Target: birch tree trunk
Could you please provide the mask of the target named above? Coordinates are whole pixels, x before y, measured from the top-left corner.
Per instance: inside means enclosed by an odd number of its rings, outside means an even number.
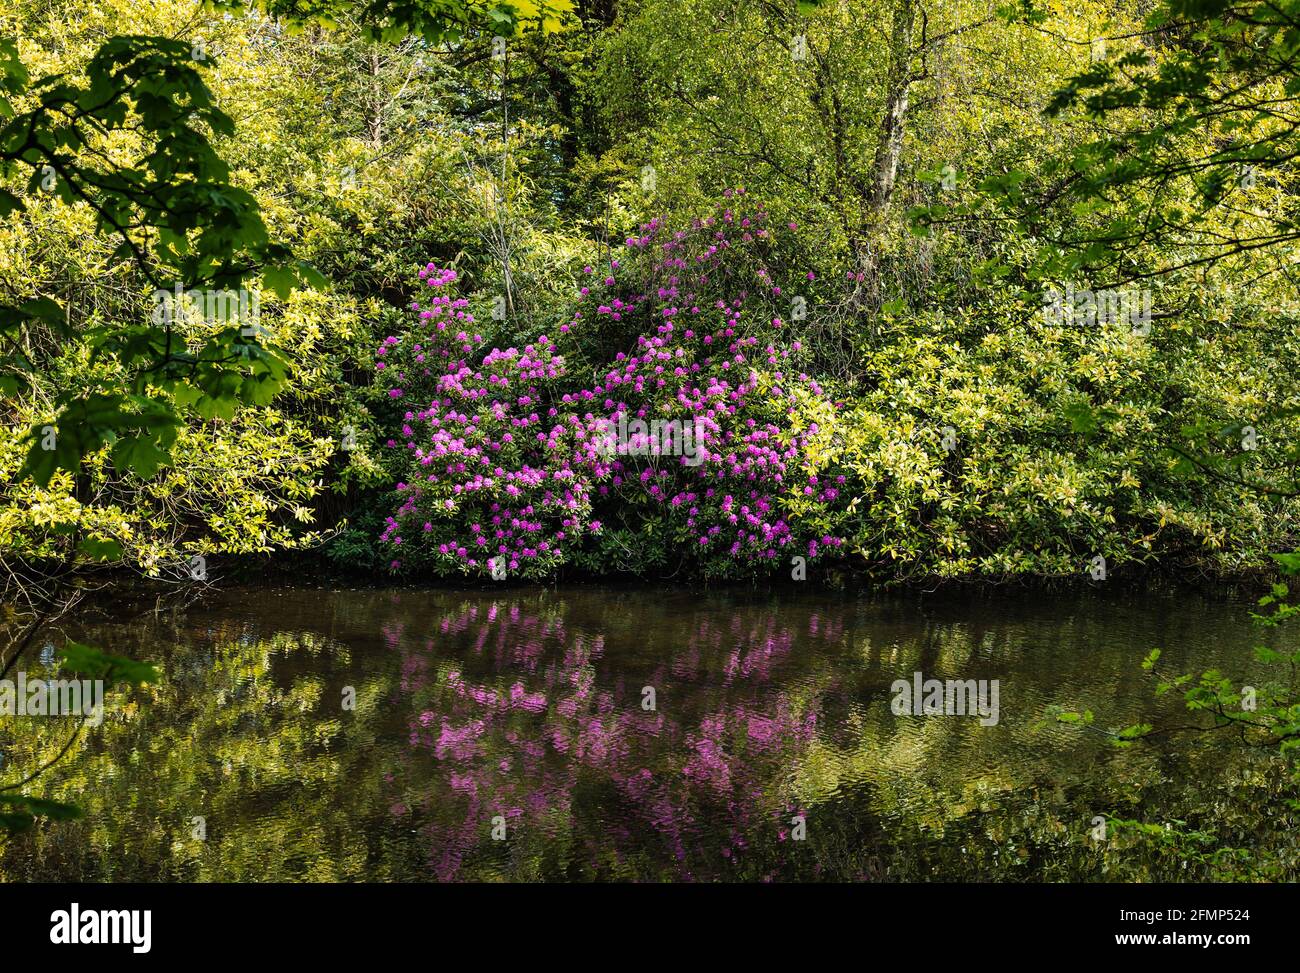
[[[897,179],[899,161],[904,144],[911,87],[917,78],[912,69],[917,6],[915,0],[896,0],[893,10],[885,94],[885,100],[862,225],[853,244],[859,276],[854,297],[855,308],[870,315],[872,338],[876,338],[877,328],[875,319],[881,303],[880,252],[887,217]]]

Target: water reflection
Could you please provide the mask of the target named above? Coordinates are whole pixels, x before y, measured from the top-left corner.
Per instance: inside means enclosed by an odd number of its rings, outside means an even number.
[[[581,588],[559,592],[237,591],[185,616],[99,626],[80,634],[114,651],[157,658],[168,678],[150,697],[119,705],[60,774],[55,792],[87,807],[87,819],[14,840],[0,858],[4,879],[371,880],[627,879],[664,880],[918,879],[1163,877],[1167,863],[1091,843],[1087,832],[1093,815],[1146,816],[1217,810],[1244,786],[1263,787],[1269,769],[1207,745],[1174,757],[1149,746],[1120,751],[1101,738],[1042,719],[1048,704],[1089,706],[1110,726],[1158,717],[1178,704],[1154,700],[1137,662],[1157,644],[1174,665],[1248,672],[1251,646],[1260,640],[1239,605],[1180,597],[908,596],[874,599],[818,595],[701,594],[687,590]],[[996,726],[963,717],[894,716],[889,685],[915,672],[941,679],[999,680],[1002,713]]]

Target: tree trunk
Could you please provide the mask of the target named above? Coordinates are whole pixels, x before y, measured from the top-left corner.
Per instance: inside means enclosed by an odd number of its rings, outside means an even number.
[[[880,256],[887,216],[896,183],[900,156],[903,148],[911,87],[916,78],[912,70],[914,32],[916,16],[915,0],[897,0],[893,13],[885,102],[862,229],[852,242],[857,268],[854,304],[870,316],[872,339],[877,336],[876,316],[881,305]]]
[[[896,182],[899,159],[902,151],[911,84],[915,81],[911,67],[915,9],[911,0],[898,0],[894,12],[885,106],[873,168],[873,192],[871,200],[871,215],[874,220],[880,220],[888,208]]]

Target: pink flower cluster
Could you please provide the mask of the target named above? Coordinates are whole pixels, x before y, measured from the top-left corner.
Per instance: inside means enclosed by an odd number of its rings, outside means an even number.
[[[814,558],[843,543],[834,536],[805,532],[786,512],[794,498],[828,507],[838,504],[844,477],[813,469],[807,446],[817,424],[792,422],[803,401],[824,396],[817,382],[794,367],[801,343],[784,340],[785,323],[771,308],[782,294],[753,250],[770,236],[763,212],[741,217],[727,201],[714,216],[671,234],[653,220],[627,242],[628,257],[600,273],[588,266],[571,320],[559,328],[558,342],[543,334],[521,348],[485,348],[466,300],[448,293],[458,274],[429,264],[418,275],[434,295],[412,305],[418,321],[408,334],[384,338],[375,363],[390,398],[412,403],[389,446],[400,453],[399,507],[388,519],[381,539],[394,550],[394,566],[429,564],[439,571],[541,577],[570,562],[615,571],[621,531],[645,545],[643,526],[651,518],[661,526],[650,542],[694,562],[704,573],[739,574],[792,553]],[[620,425],[670,423],[695,431],[690,453],[611,449],[611,435]],[[629,342],[590,383],[571,377],[565,360],[592,360],[601,347]],[[643,284],[630,289],[621,282],[624,275]]]

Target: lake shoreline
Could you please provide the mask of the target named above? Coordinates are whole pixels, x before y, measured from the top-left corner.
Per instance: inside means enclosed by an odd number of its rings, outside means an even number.
[[[597,574],[569,571],[550,579],[504,579],[500,581],[470,577],[390,575],[332,570],[319,563],[277,558],[268,561],[229,558],[210,562],[204,579],[151,579],[134,572],[114,569],[96,577],[103,589],[90,595],[94,600],[161,596],[166,600],[230,588],[317,588],[333,590],[488,591],[517,592],[530,589],[604,588],[619,589],[654,587],[670,590],[699,590],[716,593],[786,594],[809,590],[830,593],[947,593],[1012,592],[1071,593],[1086,591],[1220,592],[1224,589],[1260,588],[1272,582],[1278,573],[1265,566],[1231,572],[1216,573],[1200,570],[1151,568],[1140,570],[1122,568],[1109,572],[1105,580],[1093,580],[1085,570],[1070,576],[1023,574],[1002,577],[972,576],[953,578],[931,576],[886,578],[836,567],[798,582],[785,578],[756,579],[659,578],[622,574]]]

